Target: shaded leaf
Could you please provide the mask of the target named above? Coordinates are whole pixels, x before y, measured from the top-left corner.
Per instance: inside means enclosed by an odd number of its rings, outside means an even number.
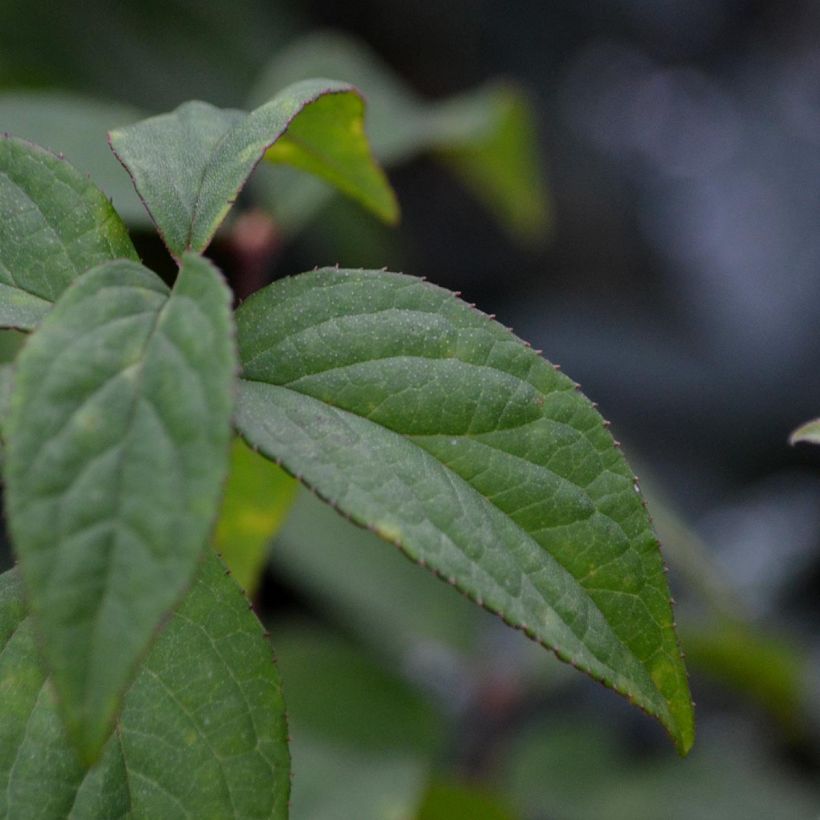
[[[41,321],[66,287],[82,273],[99,263],[120,257],[136,259],[136,252],[120,219],[103,193],[83,175],[59,157],[35,145],[13,137],[3,136],[0,140],[0,327],[31,329]]]
[[[348,746],[324,743],[315,739],[296,736],[292,744],[293,772],[293,796],[290,816],[291,820],[392,820],[412,820],[424,790],[427,777],[425,761],[411,754],[365,752]]]
[[[128,175],[112,154],[106,138],[107,132],[112,128],[135,122],[145,116],[139,110],[121,104],[58,91],[14,92],[0,93],[0,126],[4,130],[64,155],[75,168],[91,177],[95,183],[111,200],[117,212],[127,224],[141,228],[151,225],[150,219],[134,190]]]
[[[43,650],[68,728],[84,759],[93,761],[107,737],[124,692],[161,621],[190,583],[208,536],[227,465],[235,355],[231,334],[230,295],[218,272],[204,259],[186,256],[172,294],[157,276],[133,261],[107,262],[84,275],[66,292],[18,357],[7,431],[6,481],[8,518],[34,617],[42,634]]]
[[[286,818],[290,783],[285,716],[279,680],[259,622],[248,609],[247,602],[215,556],[207,556],[190,591],[152,648],[124,700],[123,711],[97,765],[88,772],[79,762],[59,718],[54,691],[39,662],[35,625],[24,609],[22,584],[15,570],[0,577],[0,817],[82,818],[108,817],[161,818],[189,817]]]
[[[820,444],[820,419],[816,419],[802,425],[793,431],[789,439],[790,443],[793,445],[799,442],[804,442]]]
[[[753,701],[776,717],[788,732],[799,732],[806,724],[802,721],[808,667],[807,658],[787,639],[742,623],[723,618],[700,626],[692,626],[681,630],[682,640],[690,667]]]
[[[291,85],[251,113],[230,109],[220,109],[203,102],[187,102],[176,110],[109,133],[112,149],[131,175],[136,188],[172,254],[177,257],[187,250],[204,251],[259,160],[267,153],[273,161],[284,162],[319,175],[390,222],[398,215],[396,199],[380,167],[372,159],[363,128],[363,102],[352,86],[328,80],[309,80]]]
[[[542,238],[549,220],[549,207],[530,109],[520,91],[510,85],[490,84],[440,102],[425,101],[411,89],[361,41],[337,32],[318,32],[301,39],[272,61],[251,95],[254,102],[267,98],[274,90],[310,76],[336,77],[360,87],[367,100],[367,129],[374,152],[386,166],[397,165],[425,152],[432,152],[448,163],[514,236],[529,241]],[[263,198],[286,229],[294,232],[304,226],[328,198],[329,190],[318,183],[284,172],[261,175]]]
[[[340,518],[338,514],[308,492],[302,492],[272,549],[270,560],[278,575],[309,597],[337,623],[354,632],[380,653],[398,663],[420,645],[444,647],[465,656],[477,648],[480,629],[490,617],[447,586],[431,584],[429,578],[415,570],[397,550],[386,550],[382,539]]]
[[[364,750],[383,751],[411,751],[429,757],[441,749],[444,733],[443,718],[423,695],[400,677],[400,670],[393,666],[379,665],[373,657],[354,644],[328,631],[302,624],[286,623],[272,629],[272,641],[276,649],[277,660],[287,695],[289,724],[295,736],[306,735]]]
[[[664,724],[683,753],[693,740],[692,705],[676,638],[660,552],[633,475],[594,408],[571,382],[504,328],[437,287],[394,273],[326,269],[279,281],[249,298],[237,312],[238,338],[243,371],[235,419],[241,435],[355,521],[366,526],[559,655],[630,698]]]
[[[282,470],[252,451],[240,439],[236,439],[232,447],[230,470],[214,538],[214,546],[230,569],[237,582],[250,595],[255,594],[267,557],[269,544],[283,523],[296,497],[298,484]]]

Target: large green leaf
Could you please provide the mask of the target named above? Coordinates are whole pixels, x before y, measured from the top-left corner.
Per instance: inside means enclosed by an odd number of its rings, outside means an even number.
[[[86,771],[74,753],[58,714],[54,689],[38,661],[36,624],[25,612],[22,584],[15,570],[0,576],[0,816],[54,818],[174,818],[178,817],[286,818],[289,787],[289,765],[286,724],[280,684],[263,631],[244,598],[215,555],[205,558],[191,590],[149,653],[127,695],[114,732],[95,767]]]
[[[99,263],[120,257],[137,258],[125,228],[103,193],[87,178],[58,156],[23,140],[0,135],[0,327],[33,328],[40,322],[63,291],[77,276]]]
[[[231,336],[230,295],[217,270],[200,257],[186,256],[172,294],[155,274],[127,259],[106,263],[83,275],[62,297],[18,358],[7,429],[7,513],[33,613],[42,635],[43,650],[69,731],[85,759],[93,760],[106,739],[125,690],[164,615],[187,589],[206,543],[227,468],[235,352]]]
[[[693,714],[686,677],[675,635],[661,556],[635,479],[595,408],[570,381],[504,328],[442,290],[409,277],[389,273],[328,269],[277,282],[247,300],[236,314],[243,373],[235,421],[244,437],[353,519],[366,526],[559,655],[620,692],[662,721],[684,753],[693,741]]]
[[[394,221],[398,214],[395,197],[380,167],[372,159],[363,126],[364,102],[350,85],[327,80],[309,80],[294,84],[251,113],[230,109],[220,109],[202,102],[187,102],[176,110],[109,133],[112,149],[131,175],[137,189],[172,254],[177,257],[187,250],[204,250],[260,159],[267,153],[272,161],[281,162],[318,174],[389,221]]]
[[[283,523],[296,497],[298,484],[282,470],[252,451],[240,439],[236,439],[232,448],[230,470],[214,540],[214,547],[221,556],[242,588],[251,596],[255,593],[267,558],[269,544]]]
[[[298,40],[270,63],[253,92],[252,103],[265,99],[276,89],[310,76],[338,77],[362,89],[368,103],[367,130],[376,156],[387,166],[400,164],[424,152],[432,152],[454,170],[514,236],[529,241],[543,238],[549,219],[549,208],[532,115],[523,94],[511,85],[492,83],[442,101],[429,101],[420,97],[362,42],[338,32],[319,32]],[[296,231],[326,202],[329,190],[309,179],[300,178],[284,170],[260,176],[261,194],[287,230]]]
[[[75,168],[89,175],[95,183],[111,200],[118,214],[131,226],[145,227],[151,225],[148,215],[135,193],[128,175],[112,154],[106,140],[106,133],[114,127],[135,122],[144,116],[141,112],[121,104],[58,91],[42,91],[32,92],[14,91],[0,94],[0,126],[3,130],[48,148],[65,156]]]

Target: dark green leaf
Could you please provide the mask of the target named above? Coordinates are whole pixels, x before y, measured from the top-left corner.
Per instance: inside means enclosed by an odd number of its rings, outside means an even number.
[[[84,176],[56,155],[23,140],[0,136],[0,327],[33,328],[41,321],[66,287],[82,273],[99,263],[120,257],[136,259],[136,254],[123,224],[102,192]]]
[[[255,593],[267,557],[269,544],[283,523],[295,499],[298,484],[282,470],[252,451],[238,438],[232,448],[230,471],[213,544],[242,588],[251,596]]]
[[[172,294],[157,276],[136,263],[124,260],[106,263],[85,274],[63,296],[18,358],[7,430],[7,511],[33,614],[42,634],[43,650],[69,731],[85,759],[94,759],[108,736],[123,694],[164,616],[187,588],[206,543],[227,468],[235,352],[231,336],[230,297],[218,271],[200,257],[186,256]]]
[[[692,705],[674,629],[662,559],[635,479],[596,410],[571,382],[504,328],[439,288],[397,274],[325,269],[276,283],[248,299],[236,313],[243,374],[235,419],[243,436],[356,521],[368,527],[508,621],[659,718],[684,753],[693,743]]]
[[[290,86],[250,114],[232,109],[219,109],[202,102],[188,102],[172,112],[109,133],[112,149],[131,175],[137,189],[172,254],[177,257],[187,250],[204,250],[261,157],[267,153],[273,161],[284,162],[320,175],[391,222],[398,214],[395,198],[384,174],[372,158],[363,129],[363,100],[350,85],[326,80],[307,80]]]
[[[124,817],[143,818],[209,817],[230,818],[286,818],[290,783],[286,724],[279,680],[259,624],[216,556],[207,556],[190,591],[157,640],[125,698],[123,710],[98,764],[88,772],[79,762],[59,718],[54,690],[39,663],[35,624],[25,613],[22,585],[15,571],[0,576],[0,816],[87,819]]]

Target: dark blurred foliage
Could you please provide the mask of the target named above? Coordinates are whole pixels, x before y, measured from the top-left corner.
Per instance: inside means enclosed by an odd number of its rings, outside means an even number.
[[[345,203],[335,202],[270,264],[269,277],[336,262],[404,270],[457,290],[541,348],[597,401],[640,469],[651,498],[660,489],[681,516],[685,552],[700,536],[707,573],[720,572],[742,615],[742,628],[699,599],[675,560],[672,572],[684,645],[689,634],[700,738],[690,760],[679,762],[648,721],[606,691],[539,658],[492,619],[472,615],[451,591],[399,560],[374,568],[385,549],[347,555],[345,527],[318,529],[308,498],[286,529],[258,598],[260,613],[273,624],[296,727],[297,794],[302,817],[399,816],[424,791],[423,817],[815,817],[820,809],[820,685],[820,448],[788,446],[789,431],[820,410],[820,6],[807,0],[609,0],[540,2],[352,0],[339,2],[144,0],[137,2],[6,0],[0,9],[0,84],[6,88],[63,88],[159,111],[196,96],[221,105],[241,105],[268,60],[299,33],[330,26],[360,36],[421,94],[438,99],[502,75],[524,86],[536,110],[553,208],[551,231],[539,248],[517,246],[470,195],[430,159],[418,159],[391,174],[403,209],[403,224],[393,232]],[[150,238],[137,237],[147,260],[163,260],[162,251]],[[465,797],[459,790],[465,778],[484,784]],[[217,244],[213,253],[229,267],[230,251]]]

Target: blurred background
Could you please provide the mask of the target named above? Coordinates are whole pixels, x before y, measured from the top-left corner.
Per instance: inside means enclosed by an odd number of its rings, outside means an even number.
[[[273,278],[326,264],[383,267],[418,275],[460,292],[561,365],[599,405],[642,481],[664,548],[697,711],[698,741],[684,761],[653,721],[508,628],[239,449],[235,474],[245,482],[228,500],[216,539],[223,552],[239,551],[239,572],[273,638],[289,705],[294,763],[293,818],[502,818],[572,820],[591,818],[818,818],[820,809],[820,447],[787,445],[791,429],[820,413],[820,8],[808,0],[630,0],[552,1],[310,0],[132,0],[128,2],[3,0],[0,10],[0,129],[37,140],[91,172],[126,219],[147,263],[170,274],[171,264],[105,143],[105,130],[196,98],[241,109],[265,100],[291,80],[317,74],[355,82],[370,100],[368,130],[402,203],[402,224],[393,229],[309,179],[281,169],[263,168],[211,250],[242,297]],[[241,508],[251,503],[273,514],[264,534],[242,531]]]

